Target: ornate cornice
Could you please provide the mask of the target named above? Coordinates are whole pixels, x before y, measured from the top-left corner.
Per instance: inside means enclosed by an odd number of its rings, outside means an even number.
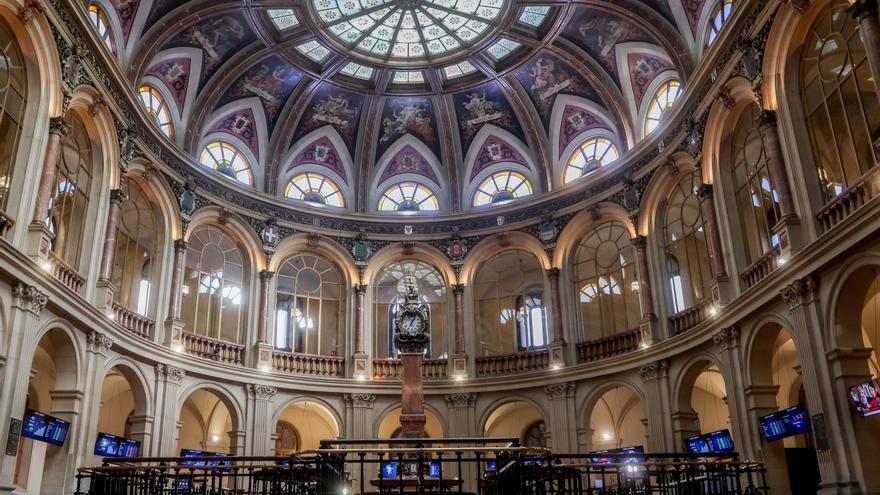
[[[103,333],[93,329],[87,334],[87,351],[99,354],[102,356],[106,356],[111,347],[113,346],[114,342],[110,337]]]
[[[246,390],[249,397],[259,400],[269,400],[277,394],[277,389],[276,387],[260,384],[246,384]]]
[[[795,309],[800,306],[811,302],[815,299],[818,286],[818,281],[814,275],[810,275],[795,280],[790,284],[786,286],[780,291],[780,295],[791,310]]]
[[[643,365],[640,369],[640,374],[644,382],[646,382],[660,378],[666,377],[668,375],[669,361],[668,359],[663,359]]]
[[[576,382],[564,382],[549,385],[544,388],[544,392],[547,394],[548,398],[552,400],[569,397],[573,397],[576,389]]]
[[[730,327],[722,328],[718,333],[713,336],[713,341],[721,351],[731,350],[739,346],[740,330],[736,325]]]
[[[367,393],[354,393],[350,394],[346,394],[344,398],[346,403],[356,408],[367,408],[372,409],[376,400],[376,395]]]
[[[169,365],[158,363],[155,368],[157,380],[176,384],[180,383],[185,375],[185,370]]]
[[[12,289],[12,293],[14,300],[14,304],[20,308],[33,314],[38,317],[49,301],[49,297],[44,293],[35,287],[26,284],[22,282],[17,282]]]
[[[448,394],[445,396],[445,400],[448,407],[457,408],[465,408],[474,406],[478,395],[474,393],[456,393],[454,394]]]

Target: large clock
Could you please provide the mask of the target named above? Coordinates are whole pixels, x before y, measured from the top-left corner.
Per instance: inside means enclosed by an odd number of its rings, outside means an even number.
[[[414,287],[410,286],[406,294],[405,301],[396,316],[394,342],[396,348],[402,352],[409,352],[422,353],[428,346],[430,339],[429,319],[427,305],[420,303],[418,295],[415,291]]]
[[[426,315],[420,309],[411,307],[406,307],[401,310],[397,316],[396,326],[398,333],[405,334],[409,336],[417,336],[422,334],[427,327]]]

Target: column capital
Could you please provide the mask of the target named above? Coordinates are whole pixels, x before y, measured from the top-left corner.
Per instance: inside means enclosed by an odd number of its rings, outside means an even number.
[[[760,127],[775,127],[777,123],[776,112],[775,110],[762,109],[758,117],[758,122]]]
[[[695,188],[695,193],[700,199],[707,200],[712,200],[714,193],[714,188],[712,184],[707,184],[703,183],[705,184],[701,184]]]
[[[87,351],[98,354],[106,357],[107,353],[114,344],[113,340],[105,334],[93,329],[87,334]]]
[[[353,393],[344,395],[345,402],[355,408],[363,408],[372,409],[376,399],[376,395],[367,393]]]
[[[780,291],[780,295],[791,310],[795,309],[800,306],[811,302],[815,299],[818,288],[818,281],[814,275],[810,275],[795,280],[790,284],[786,286]]]
[[[448,407],[457,408],[465,408],[474,406],[478,395],[474,393],[456,393],[454,394],[448,394],[444,397]]]
[[[860,22],[865,18],[869,18],[872,16],[876,18],[878,14],[878,4],[877,0],[853,0],[850,6],[847,10],[854,18]]]
[[[721,351],[731,350],[739,346],[740,330],[735,324],[734,326],[723,328],[716,334],[713,337],[713,341]]]
[[[118,205],[126,201],[128,197],[125,191],[121,189],[112,189],[110,192],[110,202],[113,204]]]
[[[668,373],[669,363],[669,359],[663,359],[646,364],[640,368],[640,374],[644,382],[655,380],[661,378],[666,377]]]
[[[558,280],[560,276],[561,272],[561,270],[557,267],[553,267],[546,270],[547,275],[550,280]]]
[[[185,371],[183,369],[160,363],[155,366],[157,380],[176,384],[180,383],[185,375]]]
[[[632,245],[638,250],[644,250],[646,246],[647,242],[646,236],[642,235],[636,235],[631,241]]]
[[[465,288],[464,284],[453,284],[452,287],[452,291],[454,295],[462,295],[464,292]]]
[[[14,305],[23,310],[31,312],[35,316],[39,317],[41,312],[48,304],[49,298],[47,295],[35,287],[26,284],[22,282],[17,282],[12,289],[12,293],[14,300]]]
[[[357,295],[365,295],[367,291],[368,287],[368,285],[364,284],[355,284],[354,286],[354,290]]]
[[[576,382],[564,382],[549,385],[544,388],[545,393],[547,394],[548,398],[552,400],[569,397],[573,397],[576,389]]]
[[[277,394],[277,388],[271,386],[259,384],[246,384],[246,391],[249,397],[259,400],[269,400]]]
[[[275,274],[275,272],[266,270],[263,270],[259,272],[259,274],[261,282],[266,283],[270,283],[273,278]]]
[[[64,117],[51,117],[49,123],[49,134],[56,134],[63,137],[68,135],[71,129],[71,127]]]
[[[176,239],[174,242],[174,251],[177,252],[183,253],[184,251],[185,253],[188,248],[188,243],[186,240],[182,239]]]

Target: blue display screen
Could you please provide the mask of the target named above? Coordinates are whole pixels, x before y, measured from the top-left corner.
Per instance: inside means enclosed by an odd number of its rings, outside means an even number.
[[[710,452],[730,452],[734,451],[734,444],[731,436],[729,430],[725,429],[706,434],[704,436]]]
[[[709,445],[705,438],[701,434],[696,436],[690,437],[686,440],[686,444],[687,452],[692,453],[710,453]]]
[[[759,418],[763,434],[768,441],[775,441],[786,437],[805,433],[810,431],[811,427],[809,417],[807,411],[801,406],[794,406]]]
[[[617,462],[626,463],[634,463],[645,462],[648,460],[643,457],[609,457],[602,456],[590,458],[594,464],[604,464]],[[644,446],[632,446],[610,450],[604,450],[592,452],[594,454],[625,454],[644,453]]]
[[[25,437],[59,446],[63,445],[66,439],[70,424],[66,421],[34,410],[27,410],[23,419],[22,434]]]
[[[497,469],[497,461],[493,460],[490,460],[486,461],[486,470],[489,471],[496,471]]]
[[[140,442],[134,440],[128,439],[105,433],[99,433],[96,442],[94,452],[97,455],[107,457],[117,457],[132,458],[138,456],[140,448]]]
[[[430,461],[429,466],[428,477],[439,478],[441,473],[441,465],[439,461]]]
[[[229,454],[186,449],[181,449],[180,453],[180,457],[225,457]],[[231,465],[231,461],[211,460],[197,460],[187,461],[185,460],[180,462],[181,465],[190,466],[210,466]]]
[[[397,462],[388,461],[381,463],[381,478],[398,478],[398,467]]]

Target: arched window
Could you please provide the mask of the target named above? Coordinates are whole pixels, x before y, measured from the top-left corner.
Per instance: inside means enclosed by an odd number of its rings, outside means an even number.
[[[277,269],[277,283],[275,329],[275,347],[287,351],[323,355],[338,355],[343,352],[344,319],[344,292],[343,277],[335,265],[327,260],[313,254],[304,253],[295,255],[285,260]]]
[[[477,323],[481,355],[496,355],[545,347],[548,343],[547,317],[544,302],[544,281],[543,270],[537,258],[527,251],[512,250],[496,255],[479,268],[474,283]]]
[[[532,195],[532,186],[526,177],[521,173],[508,170],[493,173],[481,182],[474,194],[473,201],[473,206],[478,207],[508,201],[527,196]]]
[[[847,10],[849,2],[837,2],[827,6],[813,23],[802,49],[800,80],[801,95],[820,181],[826,202],[840,194],[880,161],[880,104],[857,22]]]
[[[70,266],[77,268],[79,263],[93,177],[93,167],[95,163],[95,145],[91,139],[84,124],[77,114],[72,113],[68,119],[70,130],[62,144],[61,155],[55,177],[53,194],[50,200],[46,223],[50,232],[55,236],[51,246],[52,252]]]
[[[645,123],[645,135],[649,134],[660,124],[662,117],[673,105],[680,95],[681,88],[678,80],[672,79],[662,84],[655,93],[649,105]]]
[[[564,173],[564,182],[567,183],[586,175],[618,159],[619,153],[615,145],[608,139],[600,137],[596,137],[588,139],[574,151],[569,160]]]
[[[148,315],[153,289],[153,278],[151,272],[157,252],[160,213],[157,206],[147,197],[134,180],[127,180],[125,188],[128,199],[121,204],[116,237],[116,248],[111,281],[116,291],[116,302],[129,309],[143,315]]]
[[[27,100],[27,80],[23,56],[14,36],[5,21],[0,19],[0,81],[0,127],[0,133],[3,137],[3,147],[0,153],[0,211],[6,210],[14,165],[22,130],[22,126]]]
[[[665,211],[664,234],[668,271],[667,276],[672,312],[676,313],[699,303],[711,295],[709,291],[712,278],[705,224],[702,213],[702,201],[695,193],[695,189],[698,184],[697,176],[692,173],[682,179],[671,192]]]
[[[375,348],[377,356],[396,356],[393,340],[395,329],[394,319],[404,302],[408,279],[414,284],[423,304],[427,304],[430,320],[431,344],[427,356],[442,357],[446,352],[447,305],[446,284],[442,275],[436,268],[421,261],[413,260],[403,260],[391,263],[378,275],[374,293],[374,326],[376,334]]]
[[[778,236],[771,231],[780,217],[778,195],[769,172],[768,161],[757,119],[759,108],[754,104],[750,104],[740,115],[732,132],[726,140],[726,151],[736,198],[736,208],[741,224],[749,264],[754,263],[779,242]]]
[[[394,184],[384,191],[380,199],[378,207],[378,211],[397,211],[404,212],[427,211],[435,211],[439,210],[439,203],[436,194],[424,185],[416,182],[407,181]]]
[[[110,50],[114,51],[114,44],[110,27],[109,19],[103,9],[97,3],[91,3],[89,6],[89,18],[96,30],[99,36]]]
[[[140,88],[139,93],[146,112],[154,118],[163,134],[172,139],[174,135],[169,109],[164,99],[157,89],[149,85],[145,85]]]
[[[253,186],[253,176],[251,168],[243,154],[234,146],[229,143],[222,141],[215,141],[206,145],[201,154],[200,158],[200,162],[222,174],[250,186]]]
[[[706,46],[711,45],[717,37],[723,25],[729,17],[733,7],[733,0],[721,0],[717,3],[716,3],[710,16],[710,22],[706,29],[705,42]]]
[[[285,196],[294,199],[315,203],[339,207],[345,207],[343,195],[339,187],[336,183],[326,176],[318,173],[310,172],[297,175],[291,179],[285,190]]]
[[[246,296],[243,291],[245,276],[244,258],[238,246],[227,234],[214,227],[200,227],[191,234],[186,258],[184,280],[182,306],[182,316],[187,332],[236,343],[241,342],[243,305],[247,303]]]
[[[581,323],[589,338],[594,339],[627,331],[638,327],[641,312],[638,294],[639,289],[635,253],[628,230],[621,222],[611,221],[598,226],[584,238],[577,248],[573,260],[573,279],[579,299],[579,312]]]

